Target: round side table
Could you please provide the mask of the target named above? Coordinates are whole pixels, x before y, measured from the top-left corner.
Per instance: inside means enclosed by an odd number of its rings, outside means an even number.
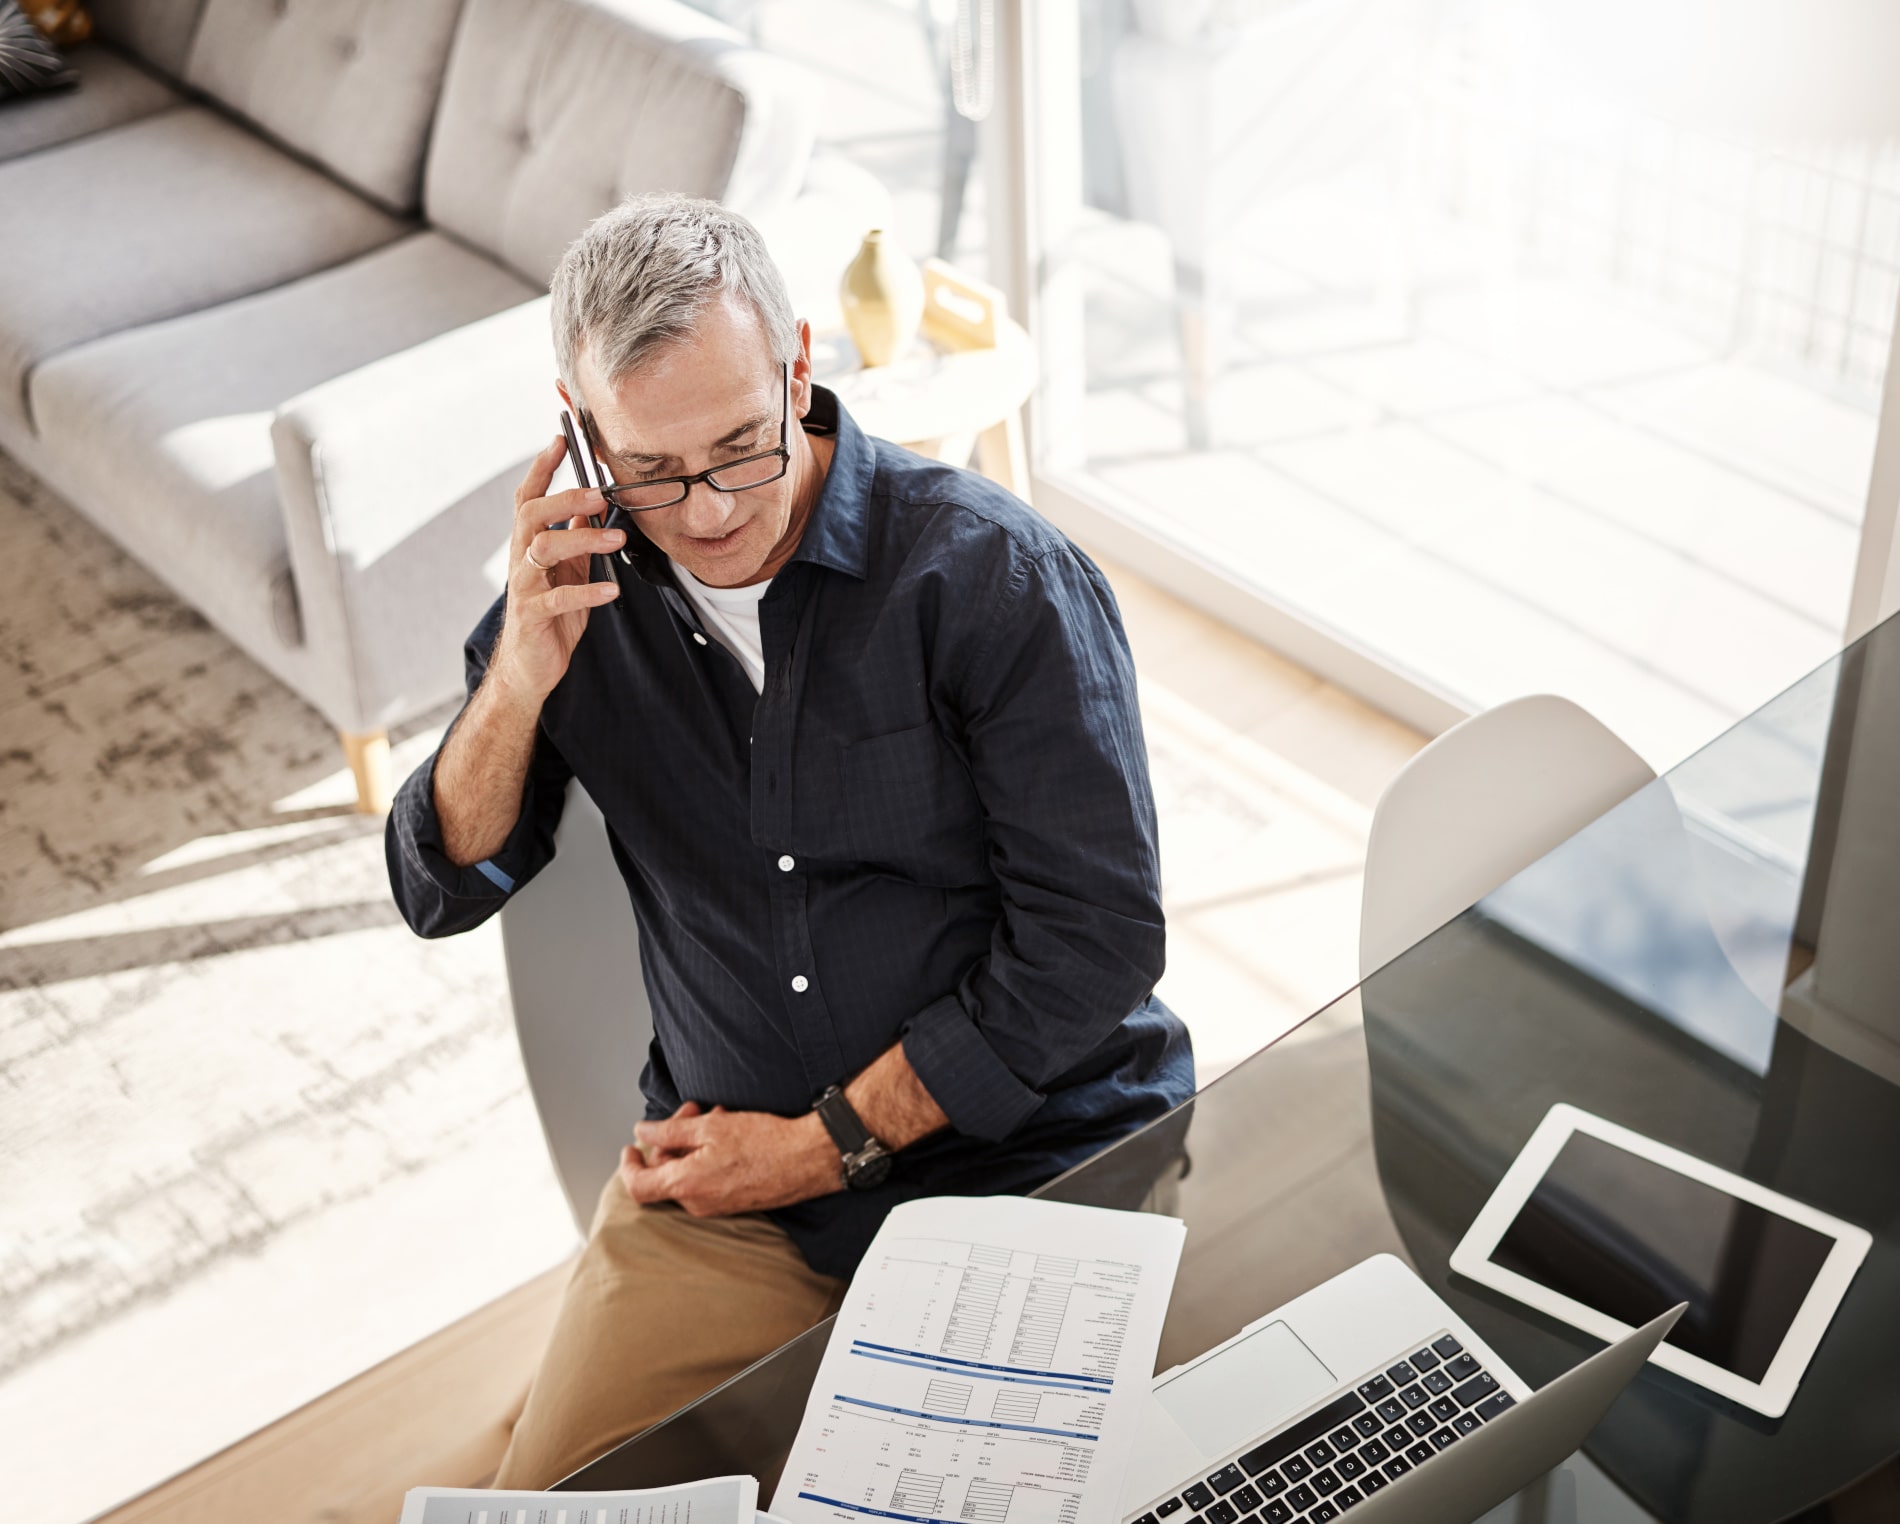
[[[1003,314],[1000,294],[934,260],[925,265],[926,309],[923,331],[910,350],[885,367],[865,368],[849,335],[840,328],[813,335],[814,379],[833,390],[866,433],[901,444],[929,458],[959,465],[971,460],[985,476],[1026,499],[1028,480],[1020,411],[1037,379],[1035,354],[1026,330]]]

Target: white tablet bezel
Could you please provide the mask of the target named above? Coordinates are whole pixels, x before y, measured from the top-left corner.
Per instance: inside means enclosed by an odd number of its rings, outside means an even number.
[[[1760,1382],[1752,1382],[1665,1342],[1649,1356],[1652,1362],[1762,1415],[1777,1419],[1786,1412],[1801,1378],[1872,1242],[1870,1233],[1680,1151],[1564,1102],[1551,1107],[1451,1256],[1450,1267],[1456,1273],[1504,1293],[1599,1338],[1613,1342],[1632,1331],[1632,1326],[1492,1262],[1490,1257],[1572,1133],[1582,1132],[1833,1238],[1835,1242]]]

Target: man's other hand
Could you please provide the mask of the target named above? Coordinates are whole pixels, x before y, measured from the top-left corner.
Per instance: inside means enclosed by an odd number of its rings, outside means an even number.
[[[729,1112],[718,1106],[706,1114],[690,1101],[665,1121],[639,1123],[635,1129],[637,1145],[624,1148],[618,1176],[634,1200],[647,1205],[671,1199],[695,1217],[713,1217],[785,1206],[842,1189],[839,1152],[815,1113],[789,1119],[762,1112]]]

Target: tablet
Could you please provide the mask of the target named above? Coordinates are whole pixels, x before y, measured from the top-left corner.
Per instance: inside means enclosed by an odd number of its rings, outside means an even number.
[[[1552,1106],[1450,1258],[1452,1270],[1605,1340],[1616,1340],[1682,1301],[1690,1308],[1650,1358],[1656,1364],[1767,1417],[1781,1417],[1871,1243],[1868,1232],[1567,1103]]]

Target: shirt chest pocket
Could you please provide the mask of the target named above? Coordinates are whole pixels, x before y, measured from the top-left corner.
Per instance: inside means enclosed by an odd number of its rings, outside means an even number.
[[[980,883],[988,874],[981,804],[968,772],[933,724],[927,724],[849,744],[842,755],[846,829],[852,857],[870,867],[943,888]]]

